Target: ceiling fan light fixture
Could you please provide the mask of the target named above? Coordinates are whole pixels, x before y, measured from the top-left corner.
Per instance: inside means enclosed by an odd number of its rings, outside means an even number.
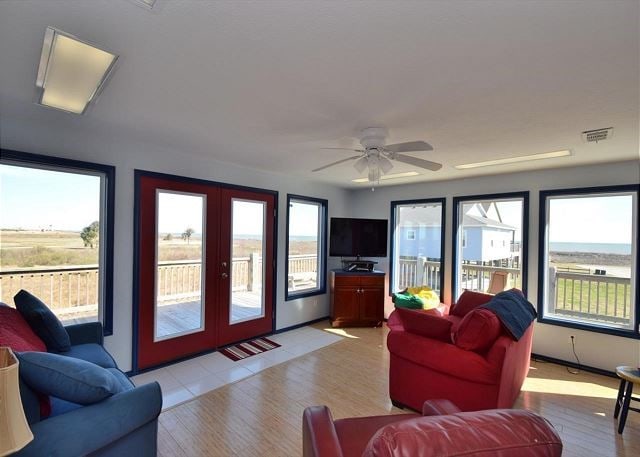
[[[380,179],[382,174],[380,168],[376,167],[370,167],[368,171],[368,181],[373,183],[379,181]]]
[[[368,157],[364,156],[360,158],[354,163],[354,168],[360,173],[364,172],[364,171],[367,167],[367,158]]]
[[[514,163],[562,157],[571,156],[571,150],[560,150],[550,152],[520,156],[485,161],[479,162],[456,165],[454,167],[459,170],[470,169],[488,166],[500,165]]]
[[[387,174],[393,167],[393,165],[390,160],[385,157],[380,157],[379,160],[379,166],[382,171],[383,174]]]

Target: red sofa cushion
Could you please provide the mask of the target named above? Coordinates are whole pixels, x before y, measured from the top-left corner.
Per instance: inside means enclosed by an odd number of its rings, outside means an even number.
[[[547,420],[531,411],[522,410],[498,409],[486,411],[459,413],[443,416],[421,417],[392,423],[379,430],[371,439],[362,455],[368,457],[394,457],[419,455],[423,457],[453,456],[500,456],[507,457],[560,456],[562,452],[562,440]]]
[[[448,320],[447,317],[443,317],[425,313],[418,310],[398,308],[393,313],[397,313],[401,324],[405,331],[418,335],[447,342],[451,341],[452,321]]]
[[[468,290],[464,290],[457,302],[450,310],[450,314],[456,316],[463,317],[472,310],[479,306],[488,302],[493,298],[493,295]]]
[[[0,346],[7,346],[17,352],[32,351],[46,352],[46,347],[43,341],[36,335],[22,316],[16,309],[0,303]]]
[[[450,376],[478,383],[494,385],[498,384],[501,366],[490,361],[478,353],[461,349],[454,344],[420,336],[407,332],[399,332],[393,331],[388,334],[387,343],[389,351],[394,355],[409,361],[413,364],[431,369]]]
[[[501,324],[499,319],[492,311],[482,308],[476,308],[471,311],[462,319],[457,327],[453,337],[454,342],[459,348],[470,351],[482,352],[489,348],[496,340],[501,333]]]

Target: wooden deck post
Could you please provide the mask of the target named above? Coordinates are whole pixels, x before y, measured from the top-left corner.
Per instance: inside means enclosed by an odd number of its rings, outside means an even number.
[[[259,263],[260,253],[254,252],[249,255],[248,275],[248,279],[247,290],[251,291],[259,289],[259,282],[261,282],[261,276],[260,272]]]
[[[548,312],[554,313],[557,305],[556,300],[557,276],[556,273],[557,269],[552,265],[548,270],[548,294],[547,298],[548,302]],[[564,302],[563,305],[564,308]]]

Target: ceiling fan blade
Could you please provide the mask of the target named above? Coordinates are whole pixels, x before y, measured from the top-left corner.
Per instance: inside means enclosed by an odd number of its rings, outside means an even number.
[[[402,154],[395,154],[394,160],[418,167],[426,169],[433,171],[436,171],[442,168],[442,164],[437,163],[414,157]]]
[[[343,150],[347,151],[364,152],[364,150],[360,149],[347,148],[331,147],[326,147],[322,148],[319,149],[323,150]]]
[[[349,157],[345,159],[340,160],[312,170],[312,172],[316,172],[345,162],[356,159],[361,157],[361,155],[354,155],[356,156]]]
[[[414,141],[408,142],[394,144],[385,146],[385,150],[397,153],[402,152],[425,151],[432,151],[433,147],[428,143],[424,141]]]
[[[361,158],[354,163],[354,168],[360,173],[361,173],[366,169],[368,165],[368,161],[366,156],[362,156]]]

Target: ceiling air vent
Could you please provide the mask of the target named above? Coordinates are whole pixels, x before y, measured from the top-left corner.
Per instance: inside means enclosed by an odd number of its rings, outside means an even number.
[[[597,142],[606,140],[611,138],[613,133],[613,129],[612,127],[606,128],[584,131],[582,133],[582,137],[583,141],[588,142]]]

